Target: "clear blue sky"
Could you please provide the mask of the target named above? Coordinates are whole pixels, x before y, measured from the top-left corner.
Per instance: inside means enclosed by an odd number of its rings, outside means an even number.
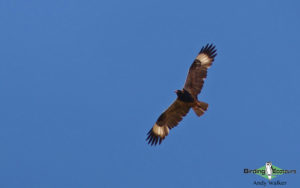
[[[300,170],[299,127],[300,97],[300,14],[298,1],[263,0],[241,1],[137,1],[88,1],[68,0],[64,1],[12,0],[1,0],[0,5],[0,138],[0,187],[11,188],[53,187],[88,188],[146,188],[163,187],[167,188],[234,187],[254,187],[253,180],[263,180],[259,176],[242,174],[244,168],[258,169],[268,161],[281,168]],[[149,147],[145,141],[146,134],[160,115],[176,97],[173,91],[182,88],[190,65],[202,46],[208,43],[216,43],[218,55],[208,74],[200,99],[210,104],[209,111],[199,119],[194,113],[189,113],[179,126],[172,130],[166,140],[158,147]],[[287,187],[299,187],[299,174],[281,176],[276,180],[287,181]]]

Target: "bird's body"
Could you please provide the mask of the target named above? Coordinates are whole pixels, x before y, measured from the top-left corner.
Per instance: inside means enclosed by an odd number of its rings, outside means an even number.
[[[196,99],[187,91],[184,89],[182,90],[177,90],[176,92],[178,99],[178,100],[188,103],[194,103]]]
[[[207,75],[207,70],[211,65],[216,55],[216,51],[214,45],[207,45],[201,49],[201,50],[191,66],[183,89],[181,90],[176,90],[177,98],[169,108],[164,112],[160,115],[155,124],[149,132],[147,137],[148,143],[152,145],[160,144],[165,137],[169,134],[169,130],[176,126],[189,111],[191,107],[198,117],[204,114],[208,107],[208,104],[204,102],[198,101],[198,95],[203,87],[204,81]]]
[[[272,163],[271,162],[267,162],[265,166],[266,166],[266,173],[267,175],[269,180],[273,179],[272,178],[273,169],[272,168]]]

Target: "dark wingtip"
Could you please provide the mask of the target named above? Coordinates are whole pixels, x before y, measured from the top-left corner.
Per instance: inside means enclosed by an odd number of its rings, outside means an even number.
[[[162,138],[158,136],[153,133],[152,129],[146,134],[148,135],[146,139],[147,142],[148,140],[148,144],[152,146],[154,145],[154,146],[158,144],[160,145],[163,139]]]
[[[206,54],[211,58],[215,58],[217,54],[216,51],[218,51],[214,48],[217,47],[213,44],[208,44],[203,47],[201,49],[199,53],[199,54],[202,53]]]

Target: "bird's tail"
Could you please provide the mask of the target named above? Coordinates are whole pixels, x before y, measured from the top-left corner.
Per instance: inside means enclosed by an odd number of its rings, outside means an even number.
[[[271,180],[272,178],[272,176],[270,175],[268,175],[268,179]]]
[[[208,104],[204,102],[200,101],[197,101],[195,106],[192,107],[197,116],[199,116],[199,117],[204,114],[204,113],[208,108]]]

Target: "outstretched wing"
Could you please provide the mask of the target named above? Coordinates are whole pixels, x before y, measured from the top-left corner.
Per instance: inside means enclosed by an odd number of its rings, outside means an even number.
[[[204,80],[207,76],[207,69],[211,66],[213,61],[217,54],[216,51],[215,46],[212,44],[207,44],[206,46],[202,48],[198,55],[191,66],[185,83],[184,88],[186,90],[196,98],[199,93],[200,93],[204,83]]]
[[[148,131],[148,136],[146,140],[148,140],[148,144],[155,145],[158,143],[161,144],[162,140],[168,135],[170,129],[171,129],[176,126],[189,111],[191,107],[191,104],[176,99],[170,107],[164,112],[160,115],[155,124],[149,132]]]

